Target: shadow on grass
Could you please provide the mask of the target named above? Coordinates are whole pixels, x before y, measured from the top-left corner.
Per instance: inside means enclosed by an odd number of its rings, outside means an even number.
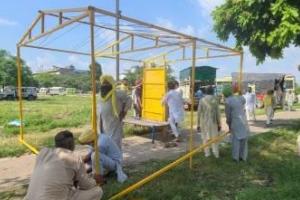
[[[22,200],[26,194],[26,191],[28,186],[27,185],[23,185],[21,186],[16,187],[18,188],[11,189],[8,191],[3,191],[1,192],[0,190],[0,199],[3,200]]]
[[[254,122],[251,123],[251,126],[255,127],[264,128],[281,128],[290,127],[295,128],[295,124],[300,121],[296,119],[289,119],[285,120],[279,119],[275,119],[277,120],[272,121],[272,124],[267,126],[266,125],[266,121],[264,120],[258,120]]]
[[[221,149],[221,159],[209,158],[205,158],[202,153],[195,156],[194,159],[193,169],[189,170],[187,161],[158,178],[122,199],[174,199],[178,200],[183,199],[248,199],[299,199],[299,192],[298,192],[300,176],[300,160],[296,153],[296,143],[297,133],[300,129],[300,124],[294,123],[289,126],[271,131],[251,138],[249,144],[249,159],[245,164],[244,162],[238,163],[233,162],[230,156],[230,144]],[[123,185],[118,184],[115,180],[109,180],[108,184],[104,186],[105,198],[106,199],[114,194],[162,167],[172,161],[150,161],[145,163],[125,170],[129,173],[130,178],[128,182]]]

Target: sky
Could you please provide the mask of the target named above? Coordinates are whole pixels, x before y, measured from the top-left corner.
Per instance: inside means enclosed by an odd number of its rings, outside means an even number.
[[[230,38],[228,42],[223,42],[218,39],[212,30],[213,22],[210,14],[213,9],[224,2],[224,0],[126,0],[120,0],[120,8],[123,15],[135,18],[191,35],[231,47],[234,47],[235,43],[234,39]],[[0,48],[7,50],[14,55],[16,51],[16,44],[37,15],[39,10],[57,8],[85,7],[89,5],[113,11],[115,7],[115,0],[45,0],[41,1],[35,0],[11,0],[2,2],[0,9]],[[252,56],[247,47],[244,48],[245,55],[244,58],[244,68],[246,72],[254,72],[263,73],[270,72],[291,74],[295,75],[298,83],[300,82],[300,72],[296,69],[300,62],[300,48],[292,46],[284,50],[284,56],[282,59],[274,60],[267,58],[263,64],[256,65],[256,59]],[[87,68],[89,62],[88,58],[75,55],[59,54],[55,54],[43,51],[36,51],[26,49],[26,51],[22,52],[22,57],[33,71],[40,71],[53,65],[64,66],[72,64],[78,68],[83,69]],[[229,75],[233,72],[238,71],[239,61],[238,57],[227,58],[206,60],[197,62],[197,65],[209,65],[218,68],[216,76],[221,77]],[[115,74],[113,61],[98,61],[102,64],[104,73]],[[121,63],[121,72],[129,68],[133,64],[127,63]],[[175,67],[175,76],[178,76],[178,71],[187,66],[181,66],[177,63]]]

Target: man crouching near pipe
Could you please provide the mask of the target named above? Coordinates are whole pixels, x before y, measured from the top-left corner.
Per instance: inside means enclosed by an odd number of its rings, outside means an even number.
[[[83,159],[85,163],[91,165],[92,170],[95,174],[96,165],[96,161],[99,165],[100,173],[102,176],[108,173],[112,172],[116,173],[118,182],[122,183],[127,180],[127,176],[124,172],[122,168],[122,155],[121,151],[114,141],[113,141],[111,137],[106,134],[98,134],[98,146],[96,150],[92,147],[94,147],[94,136],[92,131],[90,130],[87,131],[80,135],[79,139],[79,143],[87,145],[89,145],[90,149],[88,154],[86,155],[84,159]],[[95,160],[95,151],[99,151],[99,160],[97,161]]]

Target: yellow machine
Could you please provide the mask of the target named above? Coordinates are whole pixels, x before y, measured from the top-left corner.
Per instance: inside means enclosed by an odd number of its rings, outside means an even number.
[[[166,121],[166,115],[165,106],[162,105],[162,99],[166,92],[167,81],[166,78],[166,68],[164,67],[157,67],[153,68],[145,67],[143,73],[143,84],[142,107],[143,105],[142,114],[142,118],[146,120],[161,121],[161,122]]]
[[[149,58],[144,60],[143,77],[143,81],[142,104],[142,118],[145,120],[161,122],[165,122],[167,117],[166,112],[166,107],[162,104],[162,100],[167,91],[167,62],[164,54],[162,54],[157,56]]]

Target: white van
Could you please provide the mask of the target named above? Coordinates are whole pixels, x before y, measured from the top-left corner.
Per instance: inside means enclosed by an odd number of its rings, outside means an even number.
[[[54,95],[66,95],[66,89],[63,87],[51,87],[49,90],[49,94],[53,96]]]
[[[47,95],[49,92],[49,88],[40,88],[39,90],[39,94],[42,95]]]

